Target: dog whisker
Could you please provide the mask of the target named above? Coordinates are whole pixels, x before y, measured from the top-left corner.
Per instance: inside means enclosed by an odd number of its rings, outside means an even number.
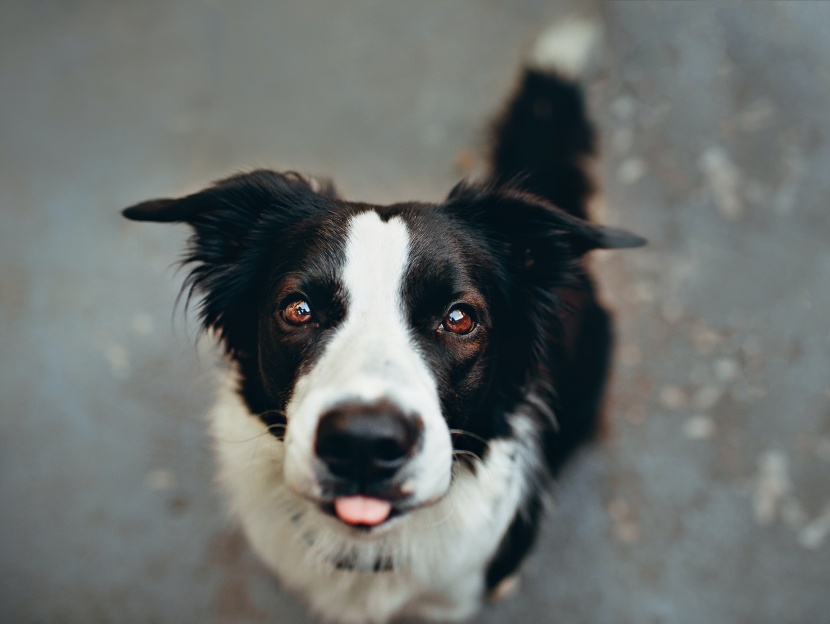
[[[453,450],[453,456],[461,455],[465,457],[471,457],[473,465],[477,465],[484,473],[491,484],[496,484],[496,483],[486,466],[486,465],[483,459],[472,451],[460,450]]]
[[[462,435],[470,437],[478,441],[482,442],[485,446],[489,448],[490,444],[487,440],[480,436],[474,433],[461,429],[450,429],[449,432],[452,435]]]
[[[435,522],[428,522],[423,526],[432,527],[438,526],[449,520],[450,517],[452,517],[456,510],[456,502],[454,498],[450,496],[450,508],[448,512],[444,517],[439,520]]]
[[[258,448],[259,442],[260,439],[262,434],[255,437],[254,442],[255,440],[251,456],[252,461],[256,456],[256,453]]]
[[[483,459],[479,455],[472,451],[457,449],[452,451],[453,457],[458,456],[471,457],[475,461],[483,463]]]
[[[267,427],[267,430],[245,439],[237,440],[222,438],[223,443],[224,442],[239,444],[247,443],[258,439],[264,436],[270,436],[280,441],[284,441],[284,433],[281,435],[275,435],[271,430],[280,428],[284,431],[286,427],[285,425],[272,425]]]

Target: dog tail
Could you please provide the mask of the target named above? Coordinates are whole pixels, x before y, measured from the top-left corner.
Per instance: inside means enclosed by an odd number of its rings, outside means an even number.
[[[595,134],[586,112],[583,93],[577,81],[596,58],[602,35],[601,22],[580,18],[574,18],[558,23],[539,38],[513,98],[508,102],[505,112],[495,125],[490,178],[496,186],[504,186],[538,195],[578,218],[587,218],[587,202],[594,189],[587,165],[595,152]]]

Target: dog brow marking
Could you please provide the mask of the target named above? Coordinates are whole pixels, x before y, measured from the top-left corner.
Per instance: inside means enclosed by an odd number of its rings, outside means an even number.
[[[319,372],[325,373],[324,382],[354,392],[356,398],[367,401],[374,400],[423,376],[423,365],[411,342],[402,300],[402,285],[409,257],[409,237],[405,223],[397,217],[384,222],[374,210],[354,216],[350,225],[342,277],[348,300],[347,315],[330,348],[330,358],[323,362]]]
[[[400,218],[393,218],[384,223],[376,212],[370,211],[354,217],[351,225],[346,254],[344,277],[350,300],[350,314],[362,321],[380,321],[376,317],[378,311],[391,312],[390,305],[394,307],[394,311],[399,317],[396,321],[402,322],[404,316],[401,301],[401,286],[409,252],[409,237],[406,226]]]

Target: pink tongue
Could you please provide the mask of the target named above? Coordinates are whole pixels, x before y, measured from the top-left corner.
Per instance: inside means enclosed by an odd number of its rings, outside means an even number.
[[[335,498],[334,506],[337,517],[342,521],[349,524],[375,526],[385,521],[391,513],[391,505],[388,501],[361,496]]]

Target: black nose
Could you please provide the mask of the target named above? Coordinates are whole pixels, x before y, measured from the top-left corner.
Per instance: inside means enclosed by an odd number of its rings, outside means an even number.
[[[318,426],[316,442],[316,452],[319,458],[324,461],[333,475],[362,483],[378,482],[391,477],[416,450],[422,426],[418,418],[406,416],[391,404],[384,402],[375,404],[349,404],[341,405],[323,415]]]

